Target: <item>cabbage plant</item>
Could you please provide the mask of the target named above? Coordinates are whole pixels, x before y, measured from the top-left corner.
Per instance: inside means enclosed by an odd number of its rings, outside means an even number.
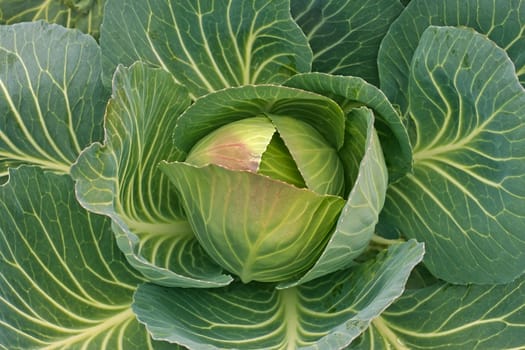
[[[72,1],[0,1],[3,24],[0,38],[0,349],[516,349],[525,347],[525,55],[525,2],[518,0],[500,2],[480,0],[274,0],[132,0]]]

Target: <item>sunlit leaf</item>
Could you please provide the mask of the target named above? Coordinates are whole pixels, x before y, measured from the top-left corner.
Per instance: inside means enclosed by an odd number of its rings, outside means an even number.
[[[222,275],[221,269],[210,260],[196,241],[189,225],[183,216],[173,188],[156,165],[162,160],[177,160],[180,154],[172,144],[171,137],[177,118],[190,102],[187,91],[173,81],[169,73],[157,68],[150,68],[138,62],[130,68],[119,67],[114,78],[113,95],[107,109],[105,125],[106,137],[103,144],[95,143],[84,151],[72,170],[76,183],[77,196],[82,205],[92,211],[111,217],[119,246],[133,266],[139,269],[145,276],[164,285],[191,286],[204,286],[208,287],[227,284],[231,278]]]
[[[108,0],[101,35],[101,45],[104,58],[106,78],[109,78],[118,63],[128,65],[138,60],[154,64],[171,73],[177,81],[186,86],[194,97],[227,87],[259,83],[274,83],[281,82],[296,73],[310,71],[312,54],[304,34],[291,18],[288,0],[282,1],[257,0],[253,1],[235,0],[220,1],[208,0],[174,0],[164,1]]]
[[[426,30],[414,55],[409,78],[409,111],[414,129],[414,172],[389,188],[382,222],[385,232],[396,230],[407,236],[426,242],[427,246],[425,264],[433,274],[450,282],[461,283],[504,283],[512,281],[525,271],[525,189],[523,185],[525,178],[525,92],[514,73],[514,66],[504,51],[484,36],[471,30],[446,27],[431,27]]]
[[[341,349],[365,330],[371,320],[378,315],[401,294],[410,271],[420,260],[423,254],[423,245],[411,241],[391,248],[369,262],[305,284],[297,287],[277,291],[271,285],[254,283],[246,285],[238,283],[222,288],[204,290],[180,289],[169,289],[150,284],[141,285],[135,294],[133,308],[140,322],[144,323],[154,338],[184,345],[191,349],[229,349],[233,348],[282,349]]]

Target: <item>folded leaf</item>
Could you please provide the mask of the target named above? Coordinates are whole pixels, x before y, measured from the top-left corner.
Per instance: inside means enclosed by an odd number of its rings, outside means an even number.
[[[349,267],[360,254],[366,249],[373,234],[385,199],[388,177],[381,148],[373,126],[373,113],[364,107],[353,111],[348,115],[347,144],[341,151],[354,150],[359,150],[355,153],[364,154],[358,165],[358,175],[348,196],[347,201],[339,217],[329,241],[322,254],[308,272],[299,278],[280,284],[278,288],[288,287],[300,284],[342,269]]]
[[[177,118],[190,102],[187,90],[173,82],[170,73],[138,63],[129,68],[119,67],[114,78],[113,95],[107,109],[105,125],[106,135],[103,145],[95,143],[84,151],[72,169],[72,174],[76,182],[77,197],[84,207],[91,211],[111,217],[118,244],[132,265],[153,281],[169,286],[198,286],[211,287],[230,283],[230,277],[223,275],[221,268],[214,264],[198,244],[187,221],[183,216],[176,194],[169,181],[157,167],[160,160],[177,160],[181,153],[171,144],[171,137]]]
[[[399,114],[383,93],[376,87],[357,77],[341,76],[336,76],[320,73],[306,73],[295,75],[284,83],[284,85],[316,93],[330,98],[337,102],[346,114],[356,107],[365,106],[374,111],[374,125],[380,139],[389,173],[389,181],[394,182],[411,170],[412,162],[412,151],[407,131]]]

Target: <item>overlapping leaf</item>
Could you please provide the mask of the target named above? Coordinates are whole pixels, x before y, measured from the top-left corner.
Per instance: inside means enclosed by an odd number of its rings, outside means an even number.
[[[159,66],[172,73],[177,81],[186,86],[194,97],[226,87],[248,84],[281,82],[293,74],[310,70],[312,54],[304,34],[290,16],[289,0],[284,1],[204,0],[161,1],[109,0],[106,7],[101,36],[101,45],[105,62],[105,74],[108,79],[118,63],[128,65],[137,60],[141,60]]]
[[[456,283],[503,283],[512,281],[524,272],[525,260],[525,189],[523,185],[525,178],[525,92],[515,75],[514,66],[504,51],[484,36],[471,30],[445,27],[431,27],[426,30],[414,55],[409,80],[409,110],[415,130],[414,155],[414,172],[391,187],[387,195],[383,220],[386,230],[394,228],[409,237],[414,237],[427,243],[426,266],[438,277]]]
[[[344,113],[338,104],[328,97],[318,94],[282,86],[272,85],[249,85],[226,89],[210,94],[199,99],[181,115],[174,131],[174,142],[180,150],[187,153],[196,142],[209,133],[221,126],[244,118],[256,116],[265,113],[292,117],[306,122],[312,125],[334,148],[339,149],[344,143]]]
[[[182,162],[161,163],[161,168],[175,185],[181,196],[188,218],[200,242],[213,259],[227,270],[237,275],[246,283],[252,280],[273,282],[293,277],[313,264],[318,256],[345,202],[340,196],[322,195],[256,174],[244,171],[233,171],[217,166],[211,165],[199,168]]]
[[[505,1],[491,0],[443,0],[439,1],[417,0],[412,0],[396,21],[390,28],[381,45],[378,61],[381,88],[390,99],[401,107],[404,114],[408,107],[408,73],[414,52],[425,29],[431,25],[440,26],[468,26],[486,35],[499,46],[505,50],[514,63],[521,84],[525,86],[525,41],[522,34],[525,30],[525,0],[509,0]]]
[[[136,320],[130,307],[132,295],[141,279],[127,263],[114,242],[109,223],[104,217],[88,214],[76,201],[73,190],[73,183],[69,176],[46,173],[35,167],[23,167],[18,170],[11,171],[9,182],[0,188],[0,348],[10,349],[71,349],[75,348],[104,349],[152,349],[154,345],[146,331]]]
[[[151,284],[141,285],[135,294],[133,308],[139,320],[144,323],[154,338],[184,345],[192,349],[206,349],[254,348],[275,349],[292,348],[296,349],[317,348],[329,350],[342,348],[347,345],[367,327],[372,318],[376,317],[402,293],[409,272],[423,257],[423,245],[411,241],[391,248],[365,264],[293,288],[278,290],[267,284],[235,284],[223,288],[203,290],[179,289],[168,289]]]
[[[102,118],[105,98],[107,94],[101,83],[100,51],[93,38],[76,31],[71,31],[59,26],[37,22],[0,27],[0,176],[6,176],[7,168],[23,164],[35,164],[59,173],[67,173],[82,149],[102,136]]]
[[[300,284],[328,274],[335,271],[346,268],[352,264],[354,259],[365,250],[372,236],[385,199],[388,177],[380,145],[373,126],[373,116],[371,111],[365,108],[355,110],[349,114],[348,128],[347,132],[349,141],[352,145],[348,146],[350,150],[359,149],[357,153],[364,154],[359,164],[359,172],[355,181],[330,239],[322,254],[308,272],[295,281],[284,283],[280,287],[287,287]],[[366,135],[363,144],[361,138],[362,134]]]
[[[451,286],[443,283],[420,290],[409,290],[378,318],[373,321],[371,326],[356,343],[348,349],[437,349],[458,350],[465,349],[482,350],[521,349],[525,347],[525,339],[523,335],[525,331],[525,280],[523,277],[511,283],[501,286]]]
[[[5,24],[12,24],[20,22],[25,22],[43,20],[50,23],[54,23],[71,28],[76,28],[97,38],[99,34],[99,29],[102,19],[104,4],[104,0],[5,0],[0,0],[0,23]]]
[[[374,125],[380,139],[389,173],[389,181],[395,181],[412,169],[412,152],[407,131],[400,116],[384,94],[376,87],[366,82],[362,78],[345,76],[337,76],[319,73],[305,73],[295,75],[283,84],[284,85],[314,92],[332,99],[337,102],[346,113],[356,107],[365,106],[373,110],[375,115]]]
[[[104,145],[95,143],[83,152],[72,170],[75,179],[78,199],[89,210],[111,217],[119,246],[126,255],[130,263],[151,279],[166,285],[210,287],[229,283],[230,279],[222,274],[220,268],[210,261],[198,244],[187,222],[182,216],[181,209],[174,190],[156,165],[162,160],[177,160],[179,154],[170,140],[177,118],[190,102],[187,91],[175,83],[169,73],[157,68],[149,68],[140,62],[128,69],[120,67],[115,74],[113,96],[108,106],[105,124],[106,134]]]
[[[399,2],[388,0],[345,1],[329,0],[291,0],[291,10],[294,18],[306,34],[310,45],[314,53],[312,71],[323,72],[338,75],[358,76],[375,85],[380,84],[377,69],[377,55],[380,43],[390,25],[399,15],[403,7]]]

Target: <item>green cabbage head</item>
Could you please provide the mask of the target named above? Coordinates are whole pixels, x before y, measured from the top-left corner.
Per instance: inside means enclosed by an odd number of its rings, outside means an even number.
[[[386,191],[386,167],[373,125],[373,113],[364,107],[347,114],[333,99],[308,91],[281,86],[260,85],[231,88],[204,96],[181,115],[175,127],[174,140],[176,146],[185,156],[179,161],[161,164],[161,168],[175,187],[191,227],[200,245],[217,264],[246,283],[251,281],[280,282],[298,278],[313,267],[330,245],[334,235],[354,236],[345,242],[347,264],[365,248],[371,237]],[[360,184],[366,181],[373,182],[373,186],[356,190],[352,196],[363,196],[372,200],[366,211],[353,211],[347,200],[356,181]],[[210,110],[219,100],[230,104],[227,112],[222,108]],[[358,180],[360,172],[371,178]],[[361,223],[358,232],[353,232],[355,223]],[[364,174],[369,167],[374,175]],[[361,164],[366,154],[367,161]]]

